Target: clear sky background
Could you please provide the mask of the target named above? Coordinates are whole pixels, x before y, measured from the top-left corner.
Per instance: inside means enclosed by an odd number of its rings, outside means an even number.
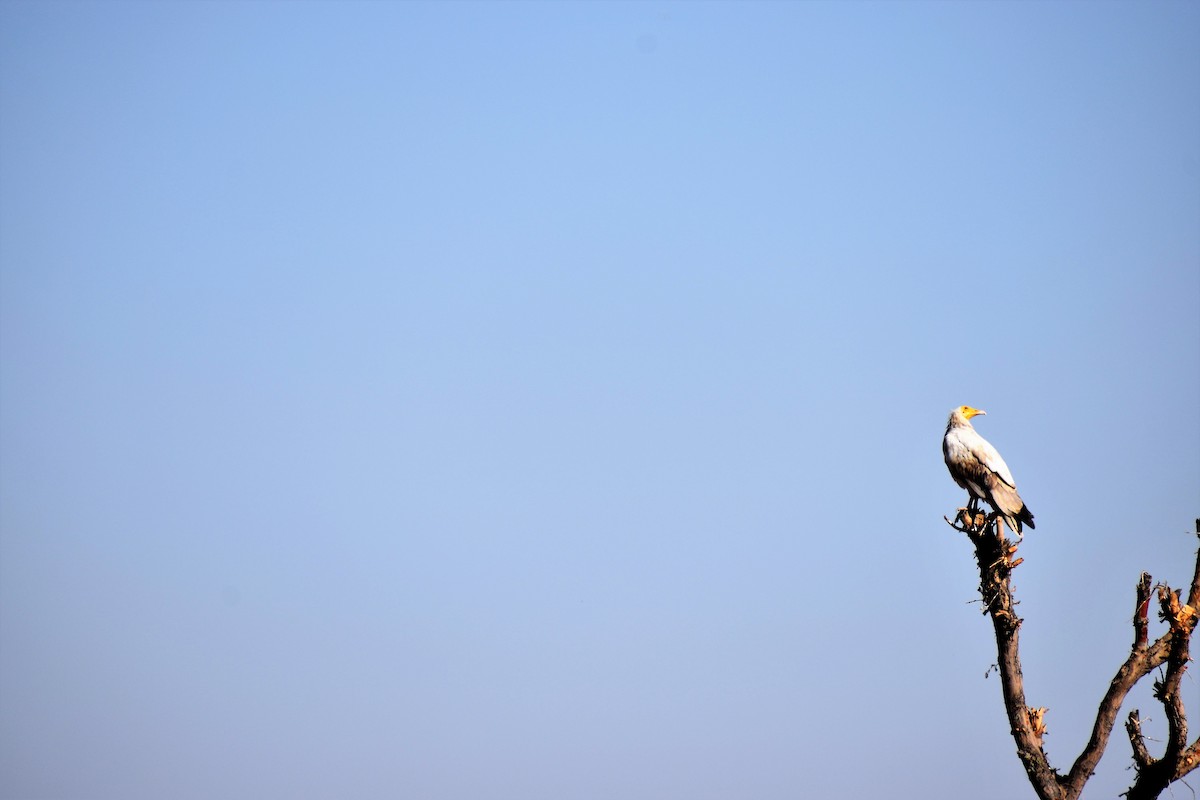
[[[1032,797],[1007,729],[970,545],[941,520],[966,499],[943,468],[939,444],[949,408],[965,403],[989,410],[976,427],[1003,452],[1037,521],[1016,574],[1029,702],[1049,706],[1047,750],[1064,771],[1085,742],[1097,702],[1129,648],[1133,588],[1142,569],[1180,586],[1190,578],[1200,499],[1200,6],[1195,3],[2,3],[0,25],[0,798],[387,798],[523,800]],[[1131,782],[1129,745],[1119,727],[1087,797],[1112,798]],[[1134,702],[1161,732],[1164,716],[1145,688]],[[1200,677],[1188,675],[1193,726],[1200,725]]]

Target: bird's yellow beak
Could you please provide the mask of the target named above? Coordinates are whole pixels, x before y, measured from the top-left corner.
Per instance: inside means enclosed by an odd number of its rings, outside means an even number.
[[[980,409],[970,408],[965,412],[965,416],[969,419],[975,416],[980,415],[986,415],[987,412]]]

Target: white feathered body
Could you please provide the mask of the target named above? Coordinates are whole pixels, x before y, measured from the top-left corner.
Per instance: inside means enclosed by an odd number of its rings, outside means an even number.
[[[1033,516],[1018,494],[1010,469],[994,446],[977,433],[968,417],[980,412],[965,406],[951,412],[943,441],[943,453],[948,470],[957,484],[968,491],[971,497],[985,501],[1012,529],[1020,533],[1024,525],[1034,529]]]

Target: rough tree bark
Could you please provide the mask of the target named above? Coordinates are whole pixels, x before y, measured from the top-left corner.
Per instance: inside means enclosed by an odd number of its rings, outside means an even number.
[[[1088,743],[1065,775],[1051,765],[1043,746],[1046,708],[1027,706],[1019,653],[1019,631],[1022,620],[1016,615],[1010,574],[1024,559],[1014,558],[1018,545],[1003,536],[1003,527],[993,516],[961,509],[951,526],[967,535],[975,549],[980,576],[979,591],[992,622],[998,649],[997,663],[1006,711],[1018,756],[1038,797],[1042,800],[1077,800],[1103,754],[1123,702],[1130,690],[1150,672],[1165,665],[1163,677],[1154,683],[1154,694],[1165,710],[1169,734],[1163,754],[1156,759],[1149,753],[1140,726],[1139,711],[1129,713],[1125,727],[1132,746],[1137,779],[1124,795],[1130,800],[1156,799],[1169,785],[1200,766],[1200,736],[1189,745],[1186,715],[1179,687],[1189,660],[1190,639],[1197,625],[1197,611],[1200,607],[1200,552],[1198,548],[1192,583],[1185,603],[1180,600],[1180,592],[1162,583],[1154,587],[1150,574],[1143,573],[1137,586],[1133,625],[1134,639],[1130,654],[1117,671],[1101,701]],[[1149,608],[1153,599],[1158,601],[1160,619],[1168,623],[1168,630],[1151,643],[1149,639]],[[1196,520],[1196,533],[1200,538],[1200,519]]]

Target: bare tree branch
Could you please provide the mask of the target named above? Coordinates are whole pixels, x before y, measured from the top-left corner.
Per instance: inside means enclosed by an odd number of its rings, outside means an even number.
[[[1180,603],[1179,592],[1164,584],[1157,586],[1161,617],[1170,628],[1154,645],[1162,644],[1166,651],[1166,673],[1162,680],[1154,682],[1154,695],[1163,705],[1168,727],[1168,737],[1162,757],[1155,759],[1149,755],[1140,733],[1135,737],[1131,730],[1139,725],[1138,711],[1131,712],[1127,724],[1133,746],[1137,777],[1125,796],[1130,800],[1150,800],[1157,797],[1172,783],[1200,766],[1200,738],[1188,748],[1187,743],[1188,728],[1181,690],[1181,681],[1190,659],[1190,638],[1197,625],[1197,602],[1200,597],[1200,549],[1198,549],[1195,569],[1187,603]],[[1196,522],[1196,533],[1200,537],[1200,518]]]
[[[1168,785],[1200,766],[1200,738],[1187,748],[1187,721],[1179,686],[1188,663],[1190,638],[1197,625],[1197,609],[1200,605],[1200,549],[1198,553],[1187,604],[1180,602],[1179,593],[1163,584],[1157,587],[1161,618],[1169,624],[1169,630],[1150,644],[1148,610],[1153,591],[1151,575],[1143,572],[1136,589],[1133,642],[1130,654],[1118,670],[1101,701],[1089,740],[1067,775],[1060,775],[1051,765],[1043,747],[1046,708],[1027,707],[1019,655],[1018,633],[1022,620],[1016,616],[1010,580],[1012,571],[1023,559],[1013,559],[1018,546],[1006,539],[994,516],[962,509],[951,526],[967,535],[974,546],[980,574],[979,589],[996,636],[1002,693],[1018,756],[1038,797],[1042,800],[1077,800],[1103,755],[1122,704],[1133,687],[1150,672],[1166,664],[1166,676],[1155,684],[1155,694],[1166,710],[1169,733],[1164,755],[1156,760],[1147,749],[1137,709],[1129,714],[1125,726],[1132,747],[1137,779],[1127,794],[1129,800],[1147,800],[1158,797]]]
[[[1139,769],[1148,766],[1153,760],[1146,747],[1145,740],[1141,730],[1140,712],[1135,709],[1129,713],[1125,726],[1131,743],[1135,765]]]
[[[1133,624],[1135,633],[1130,655],[1111,681],[1108,689],[1098,708],[1097,716],[1088,742],[1064,780],[1067,797],[1078,797],[1086,781],[1090,778],[1104,753],[1118,714],[1127,695],[1138,682],[1167,659],[1168,649],[1165,637],[1155,641],[1152,646],[1147,646],[1148,616],[1152,581],[1149,573],[1142,573],[1137,588]],[[1126,728],[1133,724],[1144,752],[1145,746],[1141,737],[1140,722],[1127,723]]]
[[[966,533],[974,545],[980,574],[979,588],[985,608],[992,621],[998,649],[998,666],[1006,711],[1019,758],[1036,793],[1040,800],[1065,800],[1055,770],[1051,767],[1043,746],[1045,708],[1031,709],[1026,705],[1022,672],[1019,657],[1019,628],[1022,621],[1016,614],[1010,583],[1011,572],[1018,562],[1011,560],[1016,548],[1001,536],[993,521],[978,513],[972,518],[965,512],[960,515],[958,529]]]
[[[1198,552],[1197,559],[1197,567],[1194,573],[1187,603],[1193,610],[1200,610],[1200,552]],[[1198,539],[1200,539],[1200,518],[1195,521],[1196,528],[1195,532]]]
[[[1143,572],[1137,587],[1134,620],[1135,637],[1133,647],[1135,652],[1145,649],[1148,641],[1148,612],[1151,593],[1152,579],[1149,573]]]

